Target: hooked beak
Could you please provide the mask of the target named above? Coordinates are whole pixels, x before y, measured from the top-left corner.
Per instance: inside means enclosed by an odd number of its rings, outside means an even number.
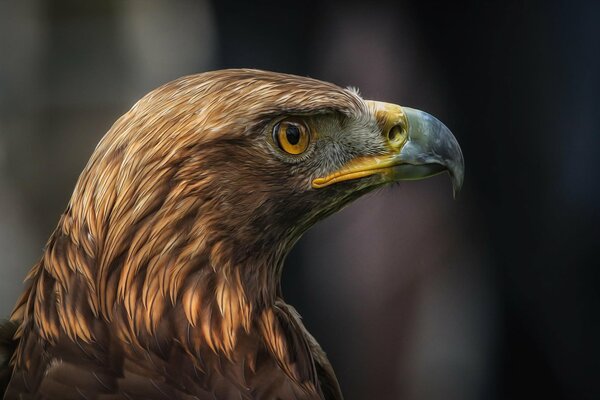
[[[456,139],[449,129],[435,117],[422,111],[406,107],[401,107],[393,104],[371,101],[367,101],[368,106],[374,114],[388,148],[390,152],[384,155],[361,157],[351,161],[339,170],[327,176],[314,179],[312,183],[313,187],[318,189],[338,182],[380,174],[386,182],[423,179],[447,171],[452,179],[454,197],[459,192],[462,186],[464,174],[464,161],[460,147]]]

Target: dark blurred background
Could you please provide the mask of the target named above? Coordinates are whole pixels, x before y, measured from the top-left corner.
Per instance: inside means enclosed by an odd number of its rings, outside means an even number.
[[[0,316],[9,314],[27,270],[35,263],[68,200],[78,175],[101,136],[141,96],[158,85],[182,75],[229,67],[252,67],[305,75],[360,88],[364,97],[420,108],[437,116],[451,128],[461,144],[466,162],[465,186],[457,201],[453,201],[447,177],[403,184],[366,197],[310,231],[289,257],[283,279],[286,300],[298,308],[307,326],[329,354],[347,399],[600,399],[600,70],[600,1],[517,2],[511,1],[430,2],[414,1],[378,2],[324,1],[269,2],[188,0],[84,1],[0,0]]]

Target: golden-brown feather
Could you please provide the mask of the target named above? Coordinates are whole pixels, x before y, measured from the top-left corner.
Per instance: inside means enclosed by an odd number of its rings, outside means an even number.
[[[233,363],[243,359],[246,370],[238,374],[257,372],[257,355],[266,348],[289,377],[313,398],[319,391],[311,353],[315,351],[306,340],[299,321],[275,304],[278,300],[280,265],[290,246],[297,240],[299,228],[281,230],[269,217],[272,195],[283,188],[278,180],[244,181],[240,176],[259,178],[256,166],[276,168],[270,159],[258,159],[246,165],[261,152],[253,137],[265,121],[283,113],[305,114],[335,112],[347,115],[366,113],[368,108],[355,92],[312,79],[250,70],[225,70],[181,78],[150,92],[121,117],[101,140],[80,177],[67,208],[46,247],[40,261],[27,275],[28,287],[14,309],[12,319],[21,324],[16,334],[21,340],[14,359],[15,368],[28,368],[33,344],[26,336],[35,334],[48,343],[62,343],[65,337],[81,346],[101,345],[106,352],[121,343],[132,345],[131,354],[151,347],[162,353],[175,344],[191,357],[223,357]],[[233,153],[227,141],[247,142]],[[285,237],[281,243],[272,243],[269,235]],[[194,368],[202,366],[199,358],[193,361]],[[235,353],[245,346],[254,350]],[[230,171],[233,162],[240,171]],[[264,243],[256,239],[265,234]],[[265,252],[267,244],[274,247]]]

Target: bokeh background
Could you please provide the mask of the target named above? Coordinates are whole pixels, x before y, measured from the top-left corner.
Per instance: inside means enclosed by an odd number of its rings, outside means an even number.
[[[101,136],[141,96],[158,85],[182,75],[228,67],[252,67],[292,73],[359,87],[363,96],[427,110],[445,122],[460,140],[466,160],[465,186],[457,201],[452,200],[449,180],[443,176],[420,182],[405,183],[364,198],[311,230],[288,258],[283,280],[286,299],[302,313],[306,325],[329,354],[347,399],[600,399],[600,3],[596,1],[477,1],[436,3],[413,0],[390,2],[317,1],[273,2],[186,0],[84,1],[0,0],[0,316],[9,314],[27,270],[34,264],[67,202],[78,175]]]

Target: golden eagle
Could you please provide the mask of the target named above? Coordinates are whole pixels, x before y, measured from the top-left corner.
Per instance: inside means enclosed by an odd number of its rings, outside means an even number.
[[[149,93],[115,123],[98,145],[78,181],[70,201],[40,259],[27,276],[27,285],[8,323],[3,326],[1,347],[13,356],[1,371],[6,380],[5,399],[342,399],[342,395],[330,363],[313,337],[305,330],[296,311],[284,302],[279,284],[285,256],[307,228],[367,192],[397,180],[422,178],[448,170],[458,191],[463,180],[463,159],[457,140],[441,122],[424,112],[391,104],[363,100],[356,91],[309,78],[255,70],[238,69],[209,72],[177,79]]]

